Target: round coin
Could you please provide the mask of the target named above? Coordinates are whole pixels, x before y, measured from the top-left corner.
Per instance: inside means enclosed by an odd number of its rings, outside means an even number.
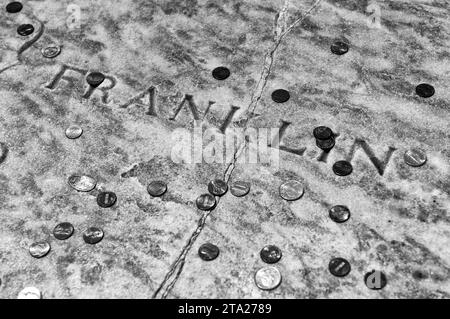
[[[421,149],[416,148],[408,150],[404,153],[404,160],[407,165],[414,167],[418,167],[422,166],[427,162],[427,158],[426,153]]]
[[[236,181],[231,184],[230,189],[231,194],[237,197],[242,197],[248,194],[250,190],[250,183],[242,181]]]
[[[78,191],[84,192],[88,192],[94,189],[96,185],[96,180],[92,177],[84,175],[73,175],[68,178],[68,184],[73,188]]]
[[[34,31],[34,29],[33,25],[29,24],[21,24],[17,29],[18,34],[22,36],[26,36],[31,35]]]
[[[41,299],[42,297],[40,290],[34,287],[27,287],[25,288],[19,292],[17,299]]]
[[[198,208],[198,209],[206,211],[214,209],[214,208],[216,205],[216,201],[214,196],[210,194],[201,194],[196,200],[196,204]]]
[[[76,125],[72,125],[66,129],[65,134],[67,138],[71,139],[75,139],[79,138],[82,134],[83,132],[82,128]]]
[[[287,102],[290,98],[290,93],[286,90],[282,89],[278,89],[278,90],[273,91],[272,96],[272,100],[277,103],[282,103]]]
[[[117,199],[117,197],[115,193],[113,192],[100,192],[97,196],[97,203],[100,207],[107,208],[111,207],[112,206],[116,203]]]
[[[316,141],[316,145],[321,149],[326,151],[327,150],[331,150],[335,145],[335,140],[332,136],[332,138],[325,140],[317,139]]]
[[[416,88],[416,94],[420,96],[420,97],[427,98],[431,97],[435,94],[435,90],[434,87],[429,84],[423,83],[421,84],[419,84]]]
[[[151,181],[147,187],[147,191],[151,196],[155,197],[159,197],[166,193],[167,189],[167,185],[165,182],[161,181]]]
[[[46,241],[40,241],[32,244],[29,248],[29,252],[32,257],[37,258],[41,258],[47,255],[49,252],[51,248],[49,243]]]
[[[217,258],[219,254],[219,248],[215,245],[210,243],[207,243],[203,244],[199,247],[198,254],[202,260],[209,261],[211,261]]]
[[[339,161],[335,163],[334,162],[333,169],[332,167],[334,173],[339,176],[346,176],[351,174],[353,170],[353,168],[350,162],[346,161]]]
[[[351,269],[350,263],[346,260],[342,258],[333,258],[330,262],[328,267],[331,274],[337,277],[344,277],[350,273]]]
[[[271,264],[276,263],[280,260],[282,256],[282,252],[281,251],[277,246],[271,245],[266,245],[260,252],[260,256],[262,260],[266,263]]]
[[[364,277],[364,281],[366,285],[369,289],[375,290],[379,290],[384,288],[387,284],[387,278],[385,274],[383,272],[375,270],[371,270],[373,271],[366,273]]]
[[[98,72],[92,72],[87,75],[86,80],[89,85],[93,87],[97,87],[105,80],[105,76],[102,73]]]
[[[102,240],[104,235],[104,233],[102,229],[95,227],[90,227],[83,233],[83,237],[84,241],[88,244],[96,244]]]
[[[288,181],[283,183],[279,188],[279,193],[282,198],[288,201],[294,201],[299,199],[303,196],[304,192],[304,190],[303,186],[299,181],[295,180],[290,180]]]
[[[340,55],[346,54],[348,52],[349,48],[348,44],[342,41],[338,41],[340,40],[336,41],[331,45],[331,51],[333,54]]]
[[[332,207],[331,208],[329,211],[329,216],[334,222],[339,223],[343,223],[347,221],[350,217],[350,211],[348,207],[341,205],[337,205]]]
[[[327,140],[333,137],[333,131],[329,128],[325,126],[321,126],[314,128],[313,135],[316,139],[323,140]]]
[[[13,1],[15,2],[11,2],[6,5],[6,11],[9,13],[17,13],[21,11],[23,7],[23,5],[19,2]]]
[[[57,45],[52,45],[41,49],[41,54],[46,58],[54,58],[60,54],[61,52],[61,47]]]
[[[211,181],[208,185],[208,191],[213,195],[218,196],[222,196],[227,192],[228,188],[228,186],[226,182],[222,180],[218,179]]]
[[[223,80],[227,79],[230,75],[230,71],[228,68],[224,67],[216,67],[212,72],[212,76],[217,80]]]
[[[59,240],[65,240],[71,237],[74,231],[74,228],[72,224],[67,222],[64,222],[59,224],[54,228],[53,233],[54,237]]]
[[[258,270],[255,274],[255,282],[257,287],[263,290],[272,290],[276,288],[280,285],[282,278],[280,273],[278,269],[272,266],[267,266]]]

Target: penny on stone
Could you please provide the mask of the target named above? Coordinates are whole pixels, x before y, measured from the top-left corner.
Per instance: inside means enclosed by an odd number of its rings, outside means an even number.
[[[290,98],[290,93],[286,90],[282,89],[278,89],[272,92],[272,100],[277,103],[282,103],[287,102]]]
[[[379,290],[384,288],[387,284],[387,278],[385,274],[383,272],[375,270],[371,270],[373,271],[366,273],[364,277],[364,281],[366,285],[369,289],[375,290]]]
[[[330,261],[329,266],[329,270],[331,274],[337,277],[343,277],[347,276],[350,272],[351,271],[351,267],[349,262],[343,258],[334,258]]]
[[[333,168],[332,168],[334,173],[339,176],[347,176],[351,174],[353,170],[352,164],[350,162],[346,161],[338,161],[334,163]]]
[[[65,240],[71,237],[74,232],[74,228],[72,224],[67,222],[64,222],[59,224],[54,228],[53,233],[54,237],[59,240]]]
[[[214,208],[216,205],[216,200],[214,196],[210,194],[201,194],[196,200],[196,204],[198,208],[198,209],[206,211],[214,209]]]
[[[72,125],[68,127],[65,132],[66,137],[70,139],[75,139],[79,138],[82,134],[83,133],[83,129],[80,127],[76,125]]]
[[[68,184],[73,188],[78,191],[84,192],[88,192],[94,189],[97,183],[97,182],[93,177],[85,175],[73,175],[68,178]]]
[[[46,241],[41,241],[31,244],[31,246],[29,248],[29,252],[32,257],[37,258],[41,258],[47,255],[49,252],[51,248],[49,243]]]
[[[330,208],[329,212],[329,216],[334,222],[339,223],[343,223],[347,221],[350,217],[350,212],[349,208],[343,205],[337,205]]]
[[[219,196],[223,196],[228,190],[228,186],[226,182],[222,180],[218,179],[211,181],[208,185],[208,190],[212,195]]]
[[[204,244],[203,244],[199,247],[198,254],[202,260],[209,261],[211,261],[217,258],[219,254],[220,250],[219,249],[216,245],[210,243],[206,243]]]
[[[279,188],[279,193],[282,198],[288,201],[294,201],[299,199],[303,196],[304,192],[303,184],[296,180],[290,180],[288,181],[283,183]]]
[[[425,151],[421,149],[415,148],[408,150],[404,153],[404,160],[407,165],[414,167],[419,167],[424,165],[427,161],[427,157]]]
[[[42,297],[40,290],[34,287],[27,287],[25,288],[19,292],[17,299],[41,299]]]
[[[216,67],[212,72],[212,76],[217,80],[223,80],[227,79],[230,75],[230,71],[228,68],[224,67]]]
[[[338,41],[340,40],[336,41],[331,45],[331,51],[333,54],[340,55],[346,54],[348,52],[349,48],[348,44],[342,41]]]
[[[271,264],[276,263],[280,260],[282,256],[282,252],[281,251],[277,246],[271,245],[266,245],[260,252],[260,256],[262,260],[266,263]]]
[[[167,189],[167,185],[165,182],[161,181],[153,181],[149,183],[147,187],[147,191],[151,196],[155,197],[159,197],[166,193]]]
[[[88,244],[96,244],[100,242],[103,239],[104,233],[102,229],[95,227],[90,227],[83,233],[83,237],[84,241]]]
[[[34,31],[34,29],[33,25],[29,24],[21,24],[17,29],[18,34],[22,36],[26,36],[31,35]]]
[[[329,128],[325,126],[321,126],[314,128],[313,135],[316,139],[323,140],[327,140],[333,137],[333,131]]]
[[[249,193],[250,189],[250,183],[243,181],[236,181],[231,184],[230,189],[231,194],[237,197],[241,197],[245,196]]]
[[[98,72],[92,72],[88,74],[86,78],[87,83],[93,87],[98,87],[105,79],[105,77],[102,73]]]
[[[420,97],[427,98],[431,97],[435,94],[435,90],[434,87],[429,84],[423,83],[421,84],[419,84],[416,88],[416,94],[420,96]]]
[[[41,49],[41,54],[46,58],[54,58],[60,54],[61,52],[61,47],[58,45],[51,45]]]
[[[275,267],[271,266],[267,266],[258,270],[255,274],[255,283],[257,287],[263,290],[272,290],[278,287],[281,283],[282,278],[281,275],[280,271]]]
[[[316,140],[316,144],[320,149],[325,150],[330,150],[334,148],[335,144],[335,140],[332,136],[332,138],[325,140],[318,139]]]
[[[117,199],[116,193],[108,191],[106,192],[100,192],[97,196],[97,203],[100,207],[107,208],[111,207],[116,203]]]
[[[19,2],[13,1],[15,2],[11,2],[6,5],[6,11],[9,13],[17,13],[21,11],[23,7],[23,5]]]

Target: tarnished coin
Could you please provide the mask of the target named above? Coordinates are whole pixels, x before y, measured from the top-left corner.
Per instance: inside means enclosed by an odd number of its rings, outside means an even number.
[[[262,260],[266,263],[271,264],[276,263],[280,260],[282,256],[282,252],[281,251],[277,246],[271,245],[266,245],[260,252],[260,256]]]
[[[277,103],[282,103],[286,102],[290,99],[290,95],[289,91],[283,89],[279,89],[272,92],[272,100]]]
[[[40,290],[34,287],[27,287],[25,288],[19,292],[17,299],[41,299],[42,297]]]
[[[332,168],[334,173],[339,176],[347,176],[351,174],[353,170],[353,168],[350,162],[346,161],[337,161],[333,166]]]
[[[228,68],[224,67],[216,67],[212,72],[212,76],[217,80],[223,80],[227,79],[230,75],[230,71]]]
[[[331,52],[334,54],[338,55],[342,55],[348,52],[349,48],[348,44],[342,41],[338,41],[340,40],[336,41],[331,45]]]
[[[333,131],[329,128],[325,126],[321,126],[314,128],[313,135],[316,139],[323,140],[327,140],[333,137]]]
[[[334,258],[330,261],[329,266],[329,270],[331,274],[337,277],[344,277],[348,275],[350,273],[351,269],[350,263],[346,260],[342,258]]]
[[[91,244],[96,244],[99,242],[103,239],[104,233],[102,229],[95,227],[89,227],[83,234],[83,238],[86,243]]]
[[[420,96],[420,97],[427,98],[431,97],[435,94],[435,90],[434,87],[429,84],[423,83],[421,84],[419,84],[416,88],[416,94]]]
[[[288,181],[283,183],[279,188],[279,193],[282,198],[288,201],[294,201],[299,199],[303,196],[304,192],[304,190],[303,186],[299,181],[295,180],[290,180]]]
[[[67,222],[64,222],[59,224],[54,228],[53,233],[54,237],[59,240],[65,240],[71,237],[74,231],[74,228],[72,224]]]
[[[49,252],[51,248],[49,243],[46,241],[40,241],[32,244],[29,248],[29,252],[32,257],[37,258],[41,258],[47,255]]]
[[[427,157],[425,151],[422,150],[417,148],[412,149],[408,150],[404,153],[404,160],[407,165],[414,167],[419,167],[424,165],[427,161]]]
[[[371,270],[373,271],[366,273],[364,277],[364,281],[366,285],[369,289],[375,290],[379,290],[384,288],[387,284],[387,278],[385,274],[383,272],[375,270]]]
[[[14,1],[15,2],[11,2],[6,5],[6,11],[9,13],[17,13],[21,11],[23,7],[23,6],[20,2]]]
[[[79,138],[82,134],[83,132],[82,128],[76,125],[72,125],[68,127],[65,132],[66,137],[70,139],[75,139]]]
[[[93,87],[98,87],[105,79],[105,77],[102,73],[98,72],[92,72],[88,74],[86,78],[87,83]]]
[[[262,289],[263,290],[272,290],[276,288],[280,285],[282,279],[281,274],[278,269],[272,266],[267,266],[258,270],[255,274],[255,282],[258,288]]]
[[[57,45],[50,45],[41,49],[41,54],[46,58],[54,58],[60,54],[61,52],[61,46]]]
[[[218,179],[211,181],[208,185],[208,191],[213,195],[218,196],[222,196],[227,192],[228,188],[228,186],[226,182],[222,180]]]
[[[348,207],[341,205],[337,205],[332,207],[331,208],[329,211],[329,216],[334,222],[339,223],[343,223],[347,221],[350,217],[350,211]]]
[[[29,24],[21,24],[17,29],[18,34],[22,36],[26,36],[31,35],[34,31],[34,29],[33,25]]]
[[[167,189],[167,185],[165,182],[161,181],[151,181],[147,187],[147,191],[151,196],[155,197],[159,197],[166,193]]]
[[[100,207],[107,208],[111,207],[112,206],[116,203],[117,199],[117,197],[115,193],[113,192],[111,192],[107,191],[109,192],[100,192],[97,196],[97,203]]]
[[[242,181],[236,181],[231,184],[230,189],[231,194],[237,197],[242,197],[248,194],[250,190],[250,183]]]
[[[321,149],[326,151],[327,150],[331,150],[335,145],[335,140],[332,136],[332,138],[324,140],[318,139],[316,141],[316,145]]]
[[[217,258],[219,254],[220,250],[219,249],[216,245],[209,243],[205,243],[199,247],[198,254],[202,260],[209,261],[211,261]]]
[[[206,211],[214,209],[216,205],[216,200],[214,196],[210,194],[202,194],[197,198],[196,203],[198,209]]]
[[[93,177],[85,175],[73,175],[68,178],[68,184],[73,188],[78,191],[84,192],[88,192],[94,189],[96,185],[97,182]]]

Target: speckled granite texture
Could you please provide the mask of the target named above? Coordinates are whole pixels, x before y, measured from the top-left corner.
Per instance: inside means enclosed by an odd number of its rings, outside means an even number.
[[[449,109],[450,91],[450,2],[445,0],[376,1],[381,9],[381,28],[371,28],[367,23],[367,0],[323,0],[281,40],[278,34],[308,11],[315,1],[247,0],[78,0],[73,2],[81,7],[81,29],[69,30],[66,24],[69,1],[24,1],[24,9],[18,14],[6,14],[4,0],[0,12],[0,140],[2,147],[0,170],[0,298],[15,298],[24,286],[37,286],[45,298],[450,298],[450,161]],[[280,151],[280,169],[261,164],[237,164],[231,172],[226,164],[181,164],[171,161],[171,132],[178,128],[192,128],[194,118],[186,108],[174,119],[170,119],[185,94],[192,94],[201,116],[211,101],[215,101],[204,121],[204,126],[220,126],[232,105],[239,107],[230,126],[239,126],[249,117],[248,127],[279,127],[282,119],[290,122],[282,142],[292,148],[306,148],[301,155]],[[231,181],[241,179],[251,182],[251,193],[242,199],[226,194],[209,216],[196,209],[195,199],[207,190],[208,181],[225,174]],[[281,248],[284,256],[277,265],[284,279],[276,290],[269,292],[258,290],[253,281],[254,272],[263,265],[258,251],[269,243]],[[320,154],[311,132],[318,125],[327,125],[340,135],[326,161],[318,161]],[[146,114],[146,109],[133,103],[127,108],[119,107],[151,86],[158,87],[157,115]],[[305,196],[296,202],[286,202],[278,196],[278,185],[293,177],[305,184]],[[67,185],[67,178],[74,173],[90,174],[99,180],[96,191],[80,194]],[[404,151],[417,146],[427,151],[428,163],[419,169],[407,166],[402,159]],[[385,271],[389,284],[381,291],[368,290],[363,281],[364,274],[373,269]],[[353,267],[346,278],[334,278],[328,271],[328,261],[334,257],[347,258]],[[87,97],[86,71],[98,70],[109,76],[101,88]],[[346,224],[336,224],[328,218],[329,207],[347,204],[353,216]],[[91,226],[101,226],[106,234],[102,242],[94,246],[84,244],[81,231]],[[382,176],[360,146],[351,157],[354,141],[364,140],[381,162],[388,158]],[[30,243],[48,239],[53,249],[44,259],[34,259],[27,253]],[[217,260],[204,262],[197,255],[198,247],[209,240],[222,250]],[[145,190],[149,180],[158,179],[168,181],[169,192],[161,198],[151,198]],[[60,242],[51,235],[56,223],[70,221],[75,227],[74,237]],[[95,197],[99,190],[115,191],[119,199],[112,209],[99,208]],[[355,170],[346,178],[334,175],[331,168],[335,160],[350,159]],[[341,57],[330,53],[330,44],[338,37],[350,43],[350,51]],[[427,100],[416,96],[415,86],[424,81],[436,87],[436,94]],[[43,59],[40,49],[52,43],[62,44],[62,53],[55,59]],[[271,92],[279,87],[289,90],[292,98],[282,105],[271,101]],[[213,68],[223,65],[231,68],[231,77],[219,83],[210,75]],[[78,124],[85,130],[81,138],[69,141],[63,133],[70,124]],[[16,27],[25,22],[36,26],[34,34],[25,38],[17,35]],[[60,71],[68,67],[61,81],[53,81]]]

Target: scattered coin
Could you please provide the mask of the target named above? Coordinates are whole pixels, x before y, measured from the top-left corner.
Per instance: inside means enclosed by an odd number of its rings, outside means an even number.
[[[83,129],[80,127],[76,125],[72,125],[66,129],[65,134],[67,138],[71,139],[75,139],[79,138],[82,134],[83,133]]]
[[[290,93],[286,90],[282,89],[278,89],[278,90],[273,91],[272,96],[272,100],[277,103],[282,103],[287,102],[290,98]]]
[[[18,34],[22,36],[27,36],[33,33],[34,32],[34,28],[33,25],[29,24],[21,24],[17,29]]]
[[[370,272],[366,273],[364,277],[364,281],[366,285],[369,289],[375,290],[379,290],[384,288],[387,284],[387,278],[386,276],[383,272],[379,271],[373,270]]]
[[[342,258],[334,258],[330,261],[329,266],[329,270],[331,274],[337,277],[344,277],[350,273],[351,269],[350,263],[346,260]]]
[[[216,205],[216,201],[214,196],[210,194],[202,194],[197,198],[196,203],[198,209],[206,211],[214,209],[214,208]]]
[[[34,287],[27,287],[25,288],[19,292],[17,299],[41,299],[42,297],[40,290]]]
[[[93,87],[98,87],[105,79],[105,77],[102,73],[98,72],[92,72],[88,74],[86,78],[87,83]]]
[[[219,249],[216,245],[209,243],[204,243],[206,244],[202,244],[199,248],[198,253],[201,259],[207,261],[211,261],[217,258],[219,254]]]
[[[321,149],[326,151],[327,150],[331,150],[335,145],[335,140],[332,136],[332,138],[324,140],[318,139],[316,141],[316,145]]]
[[[37,258],[41,258],[47,255],[49,252],[51,248],[49,243],[46,241],[39,241],[41,242],[36,242],[31,245],[29,249],[29,252],[32,257]]]
[[[260,256],[262,260],[266,263],[271,264],[276,263],[280,260],[282,256],[282,252],[281,251],[277,246],[271,245],[266,245],[260,252]]]
[[[9,13],[17,13],[21,11],[23,7],[23,6],[20,2],[14,1],[15,2],[11,2],[6,5],[6,11]]]
[[[340,55],[346,54],[348,52],[349,48],[348,44],[342,41],[335,41],[331,46],[331,51],[333,54]]]
[[[159,197],[166,193],[167,189],[167,185],[165,182],[161,181],[151,181],[147,187],[147,191],[151,196],[155,197]]]
[[[41,49],[41,54],[46,58],[54,58],[60,54],[61,52],[61,47],[58,45],[51,45]]]
[[[329,128],[325,126],[321,126],[314,128],[313,135],[316,139],[323,140],[327,140],[333,137],[334,136],[333,131]]]
[[[409,150],[404,153],[404,160],[407,165],[414,167],[418,167],[422,166],[427,162],[427,158],[426,153],[421,149],[415,148]]]
[[[280,285],[282,278],[280,273],[278,269],[272,266],[267,266],[258,270],[255,274],[255,282],[258,288],[262,289],[263,290],[272,290],[276,288]]]
[[[68,180],[68,184],[73,188],[78,191],[84,192],[88,192],[94,189],[96,185],[96,180],[92,177],[85,175],[71,175]]]
[[[303,186],[299,181],[295,180],[290,180],[288,181],[283,183],[279,188],[279,193],[282,198],[288,201],[294,201],[299,199],[303,196],[304,192],[304,190]]]
[[[420,96],[420,97],[427,98],[431,97],[435,94],[435,90],[434,87],[429,84],[423,83],[421,84],[419,84],[416,88],[416,94]]]
[[[334,163],[333,168],[332,167],[334,173],[339,176],[346,176],[351,174],[353,170],[353,168],[350,162],[346,161],[336,161],[338,162]]]
[[[59,224],[54,228],[53,233],[54,237],[59,240],[65,240],[71,237],[74,231],[74,228],[72,224],[67,222],[64,222]]]
[[[329,216],[334,222],[339,223],[343,223],[347,221],[350,217],[350,211],[348,207],[341,205],[337,205],[332,207],[331,208],[329,211]]]
[[[222,180],[218,179],[211,181],[208,185],[208,191],[213,195],[218,196],[222,196],[227,192],[228,188],[228,186],[226,182]]]
[[[223,80],[227,79],[230,75],[230,71],[228,68],[224,67],[216,67],[212,72],[212,76],[217,80]]]
[[[250,190],[250,183],[242,181],[234,181],[230,187],[230,190],[231,194],[237,197],[242,197],[248,194]]]
[[[91,244],[96,244],[99,242],[103,239],[104,233],[102,229],[95,227],[89,227],[83,234],[83,238],[86,243]]]
[[[111,207],[112,206],[116,203],[117,199],[117,197],[115,193],[113,192],[100,192],[97,196],[97,203],[100,207],[107,208]]]

